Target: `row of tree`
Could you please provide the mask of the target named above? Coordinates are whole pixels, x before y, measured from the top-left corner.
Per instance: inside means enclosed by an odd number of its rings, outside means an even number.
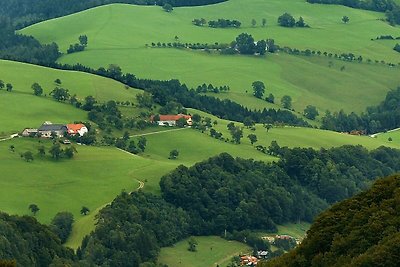
[[[240,28],[241,24],[243,24],[239,21],[237,20],[221,19],[223,18],[216,20],[212,20],[208,21],[208,22],[208,26],[214,28]],[[207,22],[204,18],[200,18],[202,19],[195,19],[191,22],[195,25],[198,26],[204,26]]]

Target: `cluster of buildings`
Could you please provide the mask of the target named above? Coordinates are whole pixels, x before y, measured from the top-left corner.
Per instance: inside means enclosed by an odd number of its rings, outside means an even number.
[[[88,128],[83,124],[79,123],[80,124],[54,124],[50,122],[44,122],[38,129],[30,128],[28,128],[24,129],[21,135],[24,137],[29,137],[36,136],[45,138],[49,138],[53,136],[55,136],[59,138],[68,135],[73,135],[73,136],[77,135],[82,136],[86,133],[88,132]]]
[[[186,120],[186,124],[189,126],[193,125],[192,124],[192,117],[191,115],[179,114],[177,115],[163,115],[151,116],[150,120],[152,123],[156,123],[160,126],[168,126],[173,127],[171,126],[176,126],[178,120],[182,119],[182,118]]]

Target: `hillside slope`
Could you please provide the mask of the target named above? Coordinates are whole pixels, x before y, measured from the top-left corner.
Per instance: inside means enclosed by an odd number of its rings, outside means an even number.
[[[306,238],[299,248],[269,263],[262,264],[261,267],[268,266],[399,266],[400,262],[399,253],[399,248],[400,235],[398,231],[400,214],[399,201],[400,176],[396,175],[377,181],[369,190],[349,199],[337,204],[327,211],[322,213],[311,227]]]
[[[168,48],[146,48],[146,44],[151,46],[152,42],[173,43],[176,35],[181,43],[229,43],[242,32],[250,33],[257,39],[273,38],[280,46],[334,53],[354,53],[373,60],[383,60],[396,63],[400,61],[400,54],[393,51],[394,41],[370,41],[375,37],[388,34],[400,37],[400,28],[390,26],[379,20],[384,14],[337,6],[311,5],[301,0],[268,1],[254,0],[249,4],[236,0],[232,0],[226,3],[204,7],[177,8],[171,13],[163,12],[160,7],[149,7],[115,4],[96,8],[61,18],[43,22],[22,30],[21,33],[32,35],[45,43],[56,41],[65,52],[70,44],[76,43],[79,35],[86,34],[89,40],[88,49],[82,52],[65,55],[60,59],[61,63],[80,63],[96,68],[101,66],[106,67],[111,63],[120,65],[124,72],[130,72],[144,78],[163,79],[178,78],[192,87],[204,83],[211,83],[218,86],[229,85],[231,89],[230,94],[220,94],[219,97],[226,97],[253,108],[262,108],[269,105],[264,101],[252,97],[251,86],[252,81],[261,80],[267,85],[267,93],[273,93],[278,101],[284,95],[290,95],[294,101],[294,109],[301,110],[310,103],[316,106],[322,111],[329,110],[363,111],[365,107],[379,102],[386,91],[397,86],[399,82],[399,69],[375,64],[347,63],[328,58],[291,56],[284,54],[270,55],[265,58],[259,58],[243,56],[225,56]],[[238,29],[217,29],[193,26],[191,22],[194,18],[217,19],[222,16],[227,19],[238,19],[244,24]],[[291,13],[297,18],[302,15],[312,28],[284,28],[277,25],[277,17],[287,11]],[[345,25],[340,19],[345,14],[351,17],[351,23]],[[268,20],[265,28],[260,25],[263,17]],[[259,22],[255,28],[250,23],[252,18]]]

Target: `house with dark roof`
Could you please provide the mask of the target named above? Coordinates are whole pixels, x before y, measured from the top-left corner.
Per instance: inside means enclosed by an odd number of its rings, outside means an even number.
[[[51,137],[53,132],[55,133],[57,137],[63,137],[67,131],[68,130],[66,126],[62,124],[53,124],[50,122],[45,122],[38,130],[38,135],[42,137],[49,138]]]

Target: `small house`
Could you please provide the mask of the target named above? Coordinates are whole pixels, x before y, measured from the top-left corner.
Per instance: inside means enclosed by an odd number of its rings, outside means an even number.
[[[83,124],[68,124],[66,125],[67,129],[67,133],[70,135],[75,135],[79,134],[79,136],[83,136],[84,134],[88,132],[88,131],[87,127]]]
[[[38,132],[38,129],[35,129],[27,128],[23,130],[22,135],[24,137],[29,137],[36,136]]]
[[[66,132],[67,132],[67,128],[65,125],[59,124],[53,124],[49,122],[45,122],[38,130],[38,135],[45,138],[48,138],[52,137],[52,133],[53,133],[58,137],[63,137]]]

